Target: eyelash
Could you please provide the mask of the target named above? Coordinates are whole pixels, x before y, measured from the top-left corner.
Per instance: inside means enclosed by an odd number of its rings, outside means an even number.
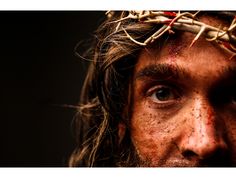
[[[236,106],[236,98],[235,94],[232,94],[231,101],[232,104]]]
[[[236,107],[236,100],[235,87],[231,87],[229,88],[225,88],[220,90],[220,92],[217,92],[212,95],[214,99],[214,102],[218,105],[222,105],[223,103],[223,105],[227,104],[226,105],[230,104],[231,106]],[[214,97],[217,96],[216,98]]]
[[[152,104],[158,108],[167,108],[172,106],[178,102],[181,96],[179,90],[176,89],[176,87],[168,85],[157,85],[151,88],[147,91],[147,96],[149,100],[151,103]],[[168,94],[167,99],[159,100],[161,99],[157,97],[158,91],[165,89],[164,90],[168,89],[164,93],[164,94]],[[159,94],[161,94],[160,92]],[[166,92],[168,93],[165,93]]]

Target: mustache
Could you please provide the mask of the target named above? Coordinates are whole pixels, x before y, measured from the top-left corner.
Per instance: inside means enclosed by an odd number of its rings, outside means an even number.
[[[130,159],[125,162],[122,162],[124,163],[119,165],[119,166],[126,167],[207,167],[211,168],[218,167],[218,168],[223,167],[221,168],[228,167],[236,167],[236,162],[232,160],[232,157],[227,153],[222,154],[221,152],[217,152],[213,155],[210,157],[204,159],[200,159],[195,155],[182,156],[174,157],[170,158],[160,159],[154,163],[149,159],[142,160],[135,149],[133,149],[131,154],[130,152]]]
[[[203,160],[200,160],[199,168],[200,167],[235,167],[236,165],[236,163],[234,163],[229,155],[224,155],[218,156],[220,155],[215,155],[213,156]]]
[[[161,164],[152,164],[150,160],[138,160],[140,161],[135,164],[139,167],[210,167],[208,168],[215,167],[223,167],[221,168],[228,167],[235,167],[236,165],[236,163],[232,163],[230,160],[226,159],[218,160],[220,159],[215,160],[217,159],[198,160],[194,160],[179,159],[169,159],[171,160],[161,161]]]
[[[128,144],[126,144],[121,147],[122,149],[119,153],[118,159],[116,165],[119,167],[173,167],[220,167],[218,168],[223,167],[221,168],[228,167],[236,167],[236,155],[235,155],[228,150],[227,151],[217,150],[215,153],[208,157],[203,159],[204,158],[199,158],[195,153],[191,152],[190,152],[183,154],[180,153],[176,156],[172,156],[171,150],[168,154],[164,155],[163,154],[164,158],[162,159],[158,159],[160,160],[155,162],[157,163],[152,163],[151,159],[147,159],[143,160],[139,155],[138,152],[130,140],[129,140]],[[122,155],[124,156],[119,156]]]

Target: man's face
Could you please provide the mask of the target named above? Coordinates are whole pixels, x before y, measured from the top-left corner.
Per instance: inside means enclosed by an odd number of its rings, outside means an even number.
[[[147,49],[142,52],[135,67],[133,78],[133,91],[132,93],[133,101],[131,123],[131,138],[138,155],[141,161],[141,166],[228,166],[236,166],[236,61],[228,59],[232,56],[222,49],[216,44],[205,40],[204,38],[200,38],[193,47],[189,48],[189,46],[194,37],[191,33],[185,32],[176,39],[171,39],[165,44],[161,50]]]

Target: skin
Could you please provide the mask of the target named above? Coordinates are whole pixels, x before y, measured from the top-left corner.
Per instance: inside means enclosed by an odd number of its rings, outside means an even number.
[[[159,166],[168,167],[181,166],[236,166],[236,134],[236,64],[235,60],[229,60],[231,54],[221,48],[215,43],[206,41],[202,36],[190,49],[189,46],[194,37],[192,33],[184,32],[178,38],[172,39],[165,43],[162,49],[146,49],[142,51],[134,70],[132,87],[133,87],[132,97],[133,101],[131,123],[131,138],[134,146],[140,159],[140,166],[149,166],[154,167]],[[211,19],[210,24],[217,24],[217,22]]]

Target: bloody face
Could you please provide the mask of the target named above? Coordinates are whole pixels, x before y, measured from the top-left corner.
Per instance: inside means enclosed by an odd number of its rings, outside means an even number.
[[[133,89],[132,95],[133,101],[131,123],[131,139],[134,146],[141,161],[141,166],[202,166],[236,166],[236,62],[234,59],[230,60],[231,54],[221,48],[213,42],[208,42],[202,36],[190,49],[189,46],[194,37],[192,33],[184,32],[176,38],[168,40],[161,49],[144,49],[138,59],[137,65],[135,66],[132,85]]]

